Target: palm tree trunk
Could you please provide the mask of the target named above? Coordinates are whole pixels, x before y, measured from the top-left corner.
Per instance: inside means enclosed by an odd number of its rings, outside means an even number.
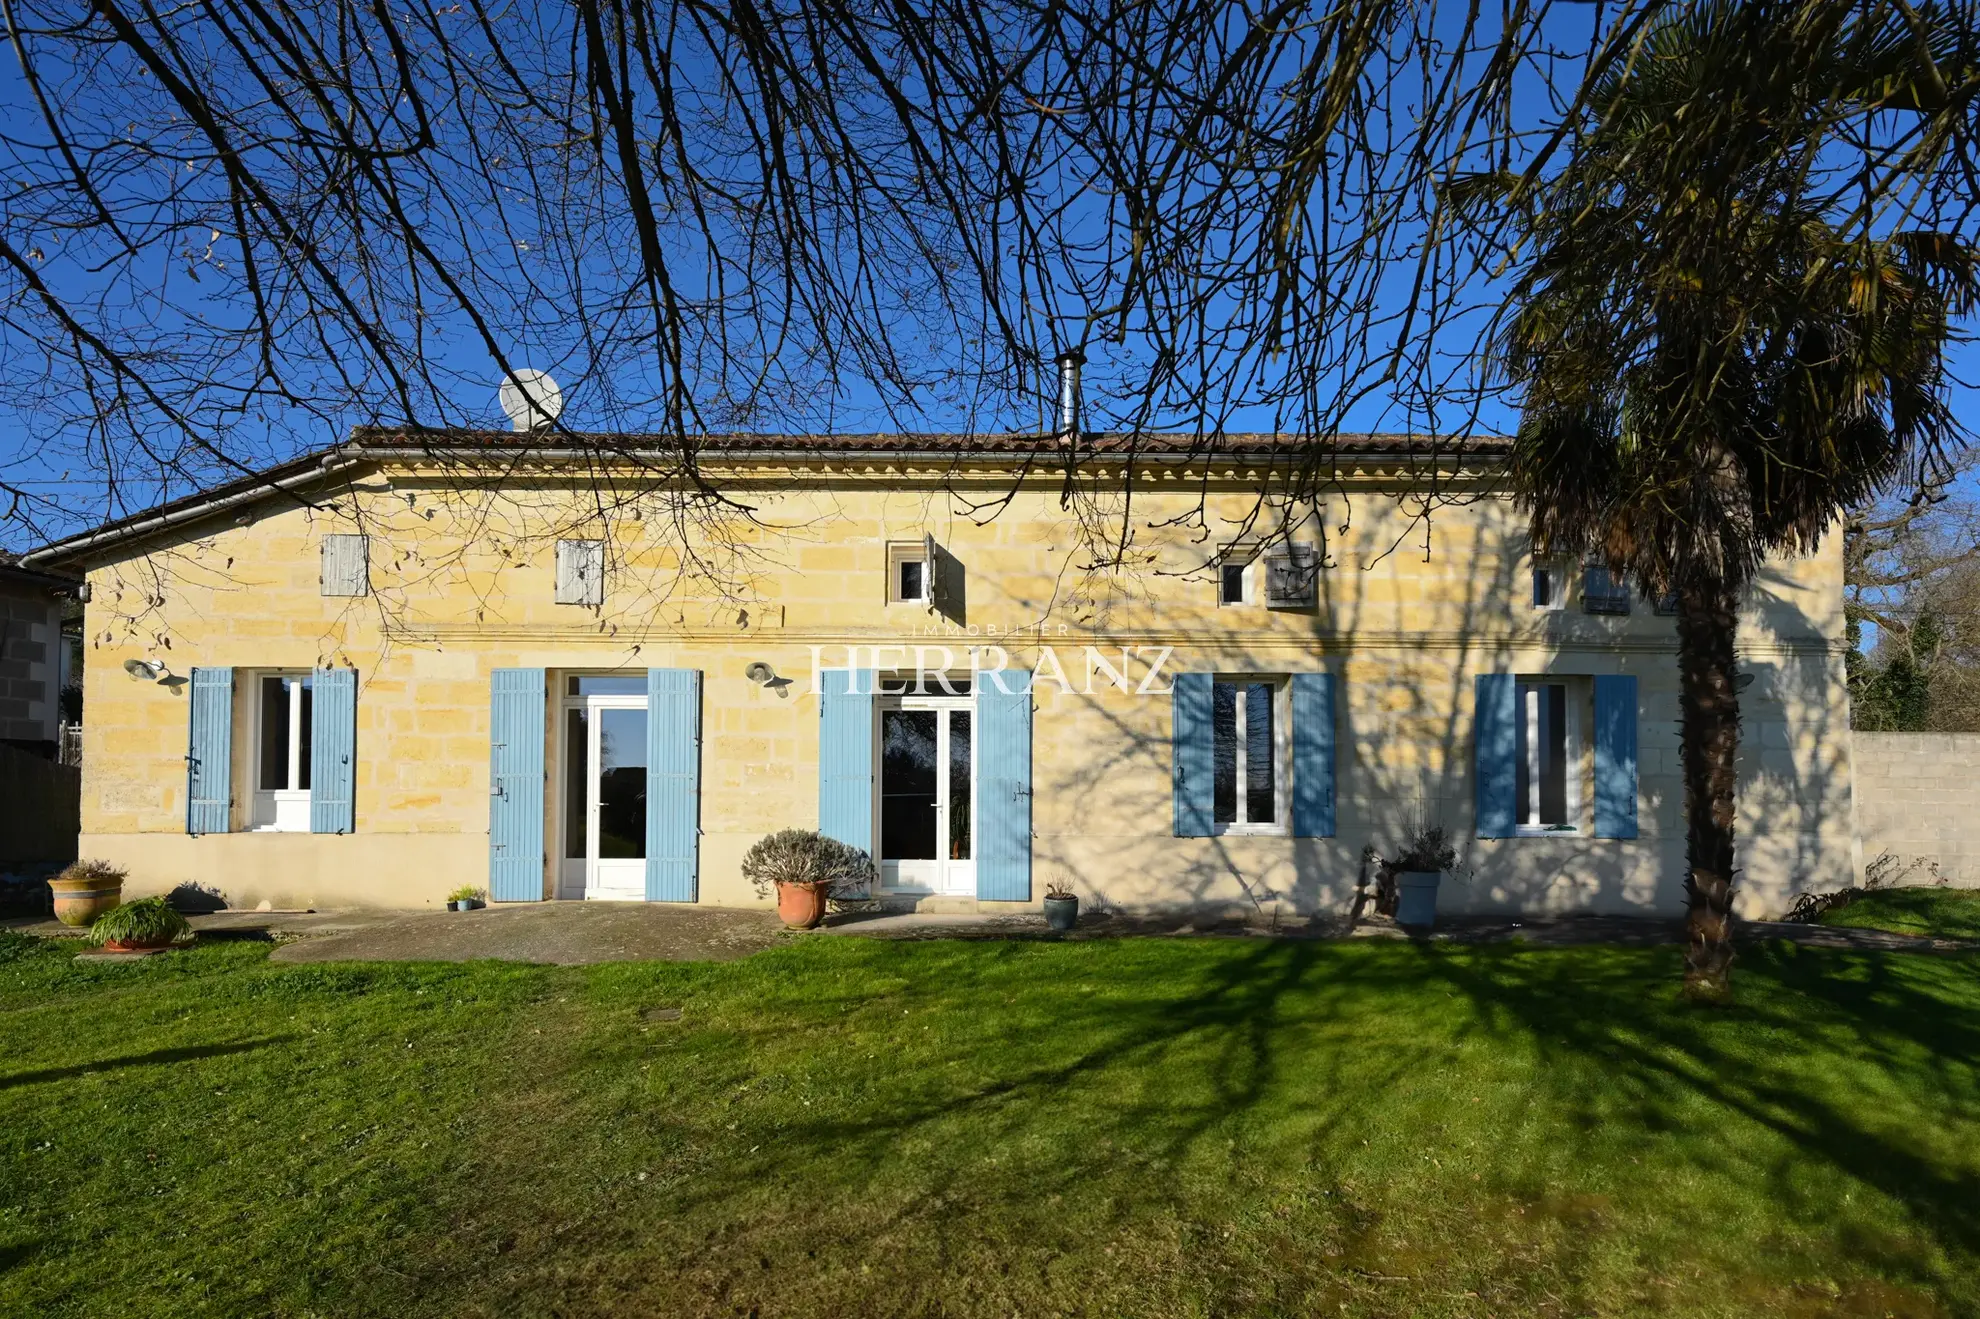
[[[1681,724],[1681,753],[1686,823],[1688,908],[1685,992],[1695,1000],[1730,1002],[1733,953],[1734,843],[1739,711],[1734,683],[1738,590],[1734,583],[1716,580],[1690,583],[1679,588],[1677,618]]]

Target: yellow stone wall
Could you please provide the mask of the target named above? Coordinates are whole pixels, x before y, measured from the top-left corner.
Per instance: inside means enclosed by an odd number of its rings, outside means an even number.
[[[840,668],[848,646],[950,646],[964,669],[968,646],[1001,646],[1025,668],[1049,645],[1076,691],[1041,683],[1034,723],[1034,897],[1055,877],[1122,908],[1185,904],[1296,916],[1350,902],[1364,844],[1391,845],[1416,821],[1445,822],[1463,839],[1470,880],[1443,886],[1447,910],[1675,912],[1683,906],[1674,626],[1639,599],[1628,618],[1530,609],[1525,527],[1507,502],[1474,490],[1428,512],[1378,472],[1351,480],[1321,507],[1286,507],[1247,473],[1152,470],[1130,501],[1101,481],[1066,508],[1056,474],[1015,483],[1008,470],[920,470],[875,459],[793,471],[758,467],[713,474],[737,506],[702,509],[658,494],[636,473],[511,472],[503,478],[440,467],[379,468],[313,494],[314,508],[281,498],[124,550],[90,568],[82,852],[127,864],[139,893],[200,883],[238,905],[431,907],[459,883],[486,884],[490,669],[539,665],[560,672],[686,666],[704,671],[701,902],[734,906],[759,902],[737,874],[742,851],[767,830],[817,824],[817,707],[808,685],[815,658]],[[1742,617],[1741,662],[1757,679],[1746,693],[1739,857],[1748,913],[1779,912],[1796,892],[1844,885],[1854,869],[1839,537],[1810,558],[1767,569]],[[1170,700],[1084,685],[1085,646],[1171,648],[1167,669],[1280,673],[1331,666],[1340,677],[1337,838],[1171,837]],[[159,658],[181,678],[198,664],[252,670],[350,663],[359,671],[356,833],[347,836],[259,833],[186,836],[187,689],[128,678],[124,660]],[[1640,677],[1640,839],[1472,839],[1471,723],[1474,675],[1486,671]],[[1205,553],[1242,530],[1264,491],[1268,521],[1290,516],[1329,552],[1317,612],[1218,607]],[[886,543],[928,533],[964,566],[961,625],[885,599]],[[607,538],[610,562],[603,608],[553,604],[553,543],[558,536]],[[320,537],[359,529],[372,536],[371,595],[328,599],[318,592]],[[246,681],[237,682],[235,797],[247,794]],[[797,681],[782,690],[758,687],[742,671],[758,659]],[[1126,564],[1096,564],[1095,546],[1131,527]],[[894,650],[877,667],[912,666],[913,651]]]

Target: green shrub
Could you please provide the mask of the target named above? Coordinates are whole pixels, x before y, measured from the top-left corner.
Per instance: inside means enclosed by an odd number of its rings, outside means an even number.
[[[1428,826],[1418,830],[1407,842],[1399,854],[1387,862],[1390,869],[1398,873],[1427,873],[1450,874],[1458,870],[1458,859],[1455,845],[1441,826]]]
[[[762,838],[749,849],[742,862],[742,873],[759,895],[768,896],[779,884],[820,884],[828,886],[834,896],[867,892],[875,877],[874,863],[865,851],[812,831],[787,828]]]
[[[92,927],[89,937],[98,944],[110,942],[151,944],[176,940],[188,934],[191,930],[184,917],[170,907],[163,897],[150,897],[125,903],[100,917]]]
[[[481,901],[485,899],[486,893],[485,889],[471,885],[464,885],[452,891],[447,896],[447,902]]]
[[[1406,873],[1433,873],[1463,879],[1455,844],[1442,826],[1422,826],[1413,833],[1394,857],[1385,859],[1372,843],[1366,846],[1363,853],[1363,883],[1372,864],[1375,874],[1375,911],[1381,915],[1394,916],[1399,902],[1399,877]]]

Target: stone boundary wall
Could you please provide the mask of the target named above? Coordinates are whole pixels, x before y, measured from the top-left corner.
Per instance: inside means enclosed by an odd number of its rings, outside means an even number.
[[[1980,733],[1875,733],[1858,731],[1853,734],[1856,825],[1867,879],[1914,885],[1943,882],[1962,887],[1980,887]]]
[[[78,857],[80,773],[78,767],[62,765],[10,746],[0,745],[0,866],[39,862],[70,862]]]

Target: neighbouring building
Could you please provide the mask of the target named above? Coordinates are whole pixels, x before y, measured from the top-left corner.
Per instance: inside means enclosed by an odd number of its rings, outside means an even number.
[[[12,555],[0,555],[0,911],[45,912],[43,875],[76,857],[79,809],[78,773],[72,764],[60,763],[64,727],[62,691],[79,677],[63,620],[86,592],[80,579],[23,567]]]
[[[63,611],[81,592],[81,583],[70,576],[24,567],[11,557],[0,555],[0,743],[50,759],[57,755],[62,719],[61,692],[72,680],[70,651],[63,635]]]
[[[1297,447],[1282,437],[717,436],[699,445],[698,470],[727,502],[695,501],[671,448],[624,435],[565,449],[548,433],[362,430],[330,449],[35,551],[31,565],[87,576],[83,853],[127,865],[138,893],[196,883],[240,904],[433,906],[459,884],[483,884],[499,902],[589,898],[757,904],[738,867],[747,846],[777,827],[817,827],[874,851],[888,893],[964,905],[1036,902],[1055,879],[1121,909],[1187,906],[1297,914],[1348,907],[1369,845],[1390,849],[1418,824],[1442,824],[1461,840],[1465,876],[1442,887],[1445,909],[1508,912],[1677,912],[1684,904],[1674,620],[1598,568],[1533,558],[1522,519],[1491,484],[1500,446],[1377,436],[1343,439],[1320,495],[1296,498]],[[1753,586],[1740,623],[1745,722],[1739,843],[1746,911],[1778,913],[1800,892],[1846,885],[1855,871],[1840,536],[1810,558],[1772,564]]]

